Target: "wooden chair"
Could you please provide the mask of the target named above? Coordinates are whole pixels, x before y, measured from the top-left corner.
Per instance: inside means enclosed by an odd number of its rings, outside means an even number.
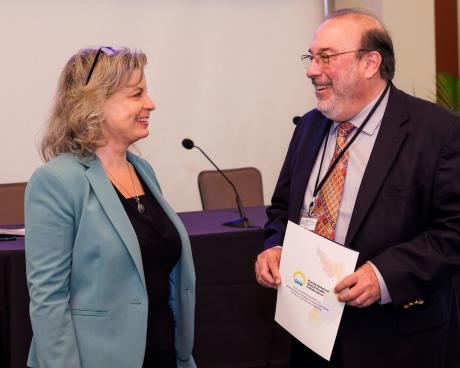
[[[217,170],[201,171],[198,177],[198,184],[203,210],[237,208],[234,191],[231,186]],[[259,206],[264,205],[262,179],[260,171],[256,168],[252,167],[241,168],[222,170],[227,177],[233,182],[242,200],[244,207]]]
[[[0,226],[3,225],[24,224],[24,195],[27,182],[0,184]]]

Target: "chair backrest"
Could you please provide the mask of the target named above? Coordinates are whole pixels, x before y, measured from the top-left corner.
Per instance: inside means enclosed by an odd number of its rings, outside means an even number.
[[[0,225],[24,224],[24,195],[27,182],[18,183],[0,184]]]
[[[231,186],[219,172],[215,170],[203,171],[198,175],[198,184],[203,210],[215,209],[236,208],[235,194]],[[234,184],[237,189],[243,203],[244,207],[256,206],[260,206],[264,205],[262,179],[260,171],[256,168],[252,167],[241,168],[222,170],[225,174]]]

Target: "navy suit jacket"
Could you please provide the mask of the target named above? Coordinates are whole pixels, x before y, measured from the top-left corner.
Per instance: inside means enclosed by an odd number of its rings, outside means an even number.
[[[346,306],[337,342],[341,346],[344,363],[356,368],[384,366],[401,367],[419,363],[424,367],[437,367],[453,357],[446,358],[446,350],[450,344],[458,344],[458,322],[452,296],[452,278],[460,267],[460,118],[434,104],[408,95],[392,86],[380,129],[360,186],[344,245],[359,251],[358,267],[370,259],[383,275],[393,302],[383,306],[376,303],[370,307],[359,309]],[[330,123],[318,110],[312,110],[300,119],[293,135],[272,199],[272,204],[267,210],[269,219],[265,228],[266,248],[282,244],[287,221],[299,222],[306,186],[320,147]],[[388,351],[402,351],[406,352],[400,356],[388,355]]]

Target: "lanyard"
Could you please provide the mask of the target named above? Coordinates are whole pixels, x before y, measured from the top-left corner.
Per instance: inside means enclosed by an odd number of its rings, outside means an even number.
[[[343,150],[341,150],[329,167],[326,173],[320,183],[318,184],[321,171],[325,154],[329,133],[326,135],[326,139],[324,144],[323,151],[321,158],[318,174],[316,179],[315,186],[312,199],[309,205],[308,216],[311,217],[314,203],[316,196],[324,184],[343,155],[348,149],[366,125],[378,107],[387,93],[392,81],[389,81],[380,97],[364,120]],[[329,125],[329,130],[332,125],[331,121]]]

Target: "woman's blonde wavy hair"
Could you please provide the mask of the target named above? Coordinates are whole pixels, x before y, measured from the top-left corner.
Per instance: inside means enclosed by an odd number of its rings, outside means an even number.
[[[62,153],[68,152],[76,154],[82,157],[94,154],[96,147],[106,144],[102,130],[103,124],[103,105],[108,98],[125,84],[134,70],[141,69],[142,73],[147,62],[146,55],[140,51],[133,51],[127,48],[117,48],[112,55],[100,54],[88,84],[85,84],[89,71],[99,49],[87,48],[81,50],[70,58],[60,76],[54,103],[45,133],[40,145],[40,155],[44,161],[48,161]]]

